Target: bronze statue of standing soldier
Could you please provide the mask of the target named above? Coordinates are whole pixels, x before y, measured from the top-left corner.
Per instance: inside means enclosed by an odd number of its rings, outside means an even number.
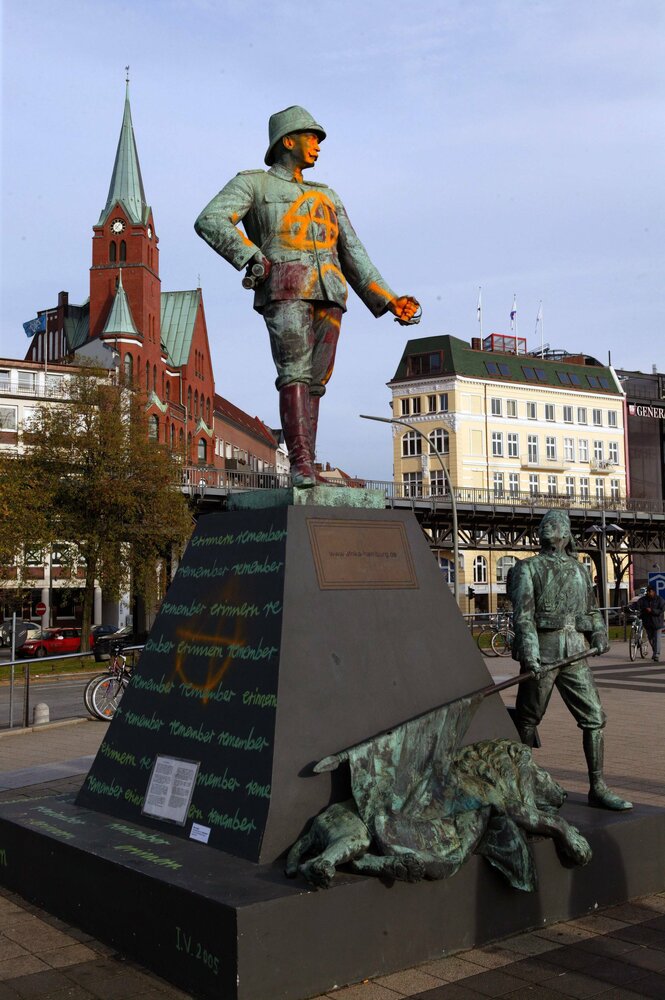
[[[585,658],[559,669],[548,670],[548,666],[589,648],[603,654],[609,648],[604,622],[597,605],[590,576],[575,556],[569,517],[565,511],[551,510],[544,515],[539,528],[541,550],[539,554],[520,562],[513,568],[509,585],[509,595],[513,604],[515,637],[512,655],[533,677],[519,686],[516,705],[516,724],[523,743],[533,747],[536,729],[545,713],[555,685],[583,733],[583,745],[590,781],[588,800],[591,805],[616,810],[631,809],[631,803],[622,799],[608,788],[603,773],[605,716],[591,670]]]
[[[280,400],[280,415],[291,464],[292,485],[311,488],[317,481],[314,463],[319,404],[332,373],[342,316],[346,309],[347,282],[377,318],[390,310],[402,326],[418,321],[419,303],[411,296],[399,296],[385,283],[354,231],[339,196],[325,184],[303,180],[302,171],[314,167],[326,132],[304,108],[294,105],[271,116],[269,123],[269,145],[264,159],[270,170],[240,171],[203,210],[194,224],[198,234],[238,270],[248,268],[243,285],[254,289],[254,308],[261,313],[268,329]],[[245,234],[237,227],[242,220]]]

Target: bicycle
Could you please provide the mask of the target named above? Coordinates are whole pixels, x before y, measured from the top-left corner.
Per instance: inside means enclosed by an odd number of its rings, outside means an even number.
[[[482,627],[476,638],[477,644],[485,656],[494,655],[508,655],[512,650],[512,642],[515,636],[511,629],[512,621],[512,614],[504,612],[491,617],[488,624]]]
[[[127,658],[120,653],[120,644],[115,644],[112,650],[112,655],[109,664],[108,672],[97,675],[90,680],[84,692],[84,703],[91,714],[105,721],[113,718],[123,694],[131,678],[132,668],[127,666]]]
[[[644,628],[643,622],[638,614],[631,617],[631,630],[629,638],[629,656],[632,663],[637,657],[638,650],[642,659],[644,659],[649,655],[650,649],[650,644]]]

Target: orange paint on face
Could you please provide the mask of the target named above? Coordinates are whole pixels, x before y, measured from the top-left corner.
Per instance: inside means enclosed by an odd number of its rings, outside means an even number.
[[[339,232],[335,208],[331,200],[322,192],[314,190],[302,194],[289,208],[281,220],[279,235],[284,246],[298,250],[331,249],[336,245]]]

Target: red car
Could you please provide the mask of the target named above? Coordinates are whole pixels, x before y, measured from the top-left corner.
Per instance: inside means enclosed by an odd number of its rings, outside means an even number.
[[[48,656],[79,652],[81,644],[81,628],[65,628],[57,627],[45,629],[24,643],[17,652],[17,655],[23,658],[28,658]]]

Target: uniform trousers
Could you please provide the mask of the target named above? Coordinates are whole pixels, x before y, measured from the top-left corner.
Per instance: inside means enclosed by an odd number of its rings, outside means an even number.
[[[269,332],[272,355],[278,374],[275,384],[278,390],[289,384],[303,383],[308,385],[312,396],[322,396],[326,390],[326,385],[332,375],[343,310],[338,306],[326,301],[287,300],[268,303],[263,309],[262,314]]]

